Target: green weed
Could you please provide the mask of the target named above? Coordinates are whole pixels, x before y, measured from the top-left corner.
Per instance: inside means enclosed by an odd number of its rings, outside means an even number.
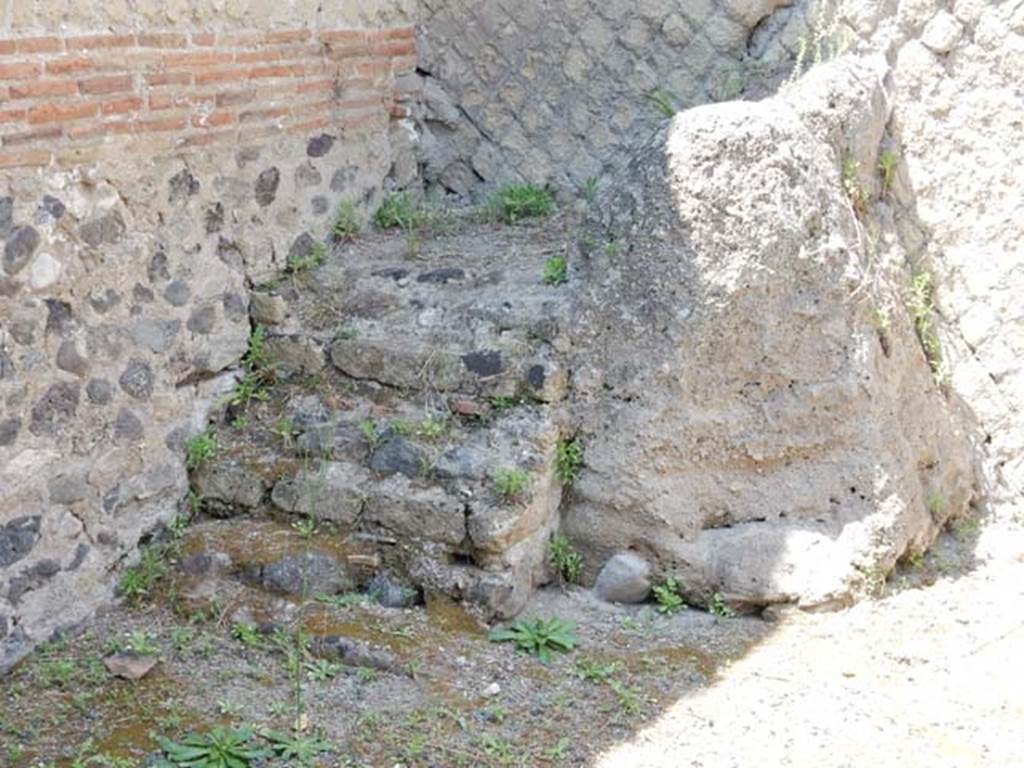
[[[548,188],[529,184],[508,184],[500,187],[491,198],[488,206],[496,217],[508,224],[513,224],[524,219],[546,217],[554,211],[554,196]]]
[[[125,569],[121,575],[118,584],[118,591],[130,605],[137,606],[150,597],[156,585],[167,572],[167,567],[163,560],[164,552],[163,546],[151,546],[141,549],[139,562],[134,566]]]
[[[342,671],[342,665],[331,662],[326,659],[317,659],[305,664],[306,673],[309,680],[315,682],[323,682],[332,679]]]
[[[859,179],[857,162],[851,157],[844,157],[842,167],[842,185],[857,215],[863,215],[867,209],[867,198]]]
[[[502,498],[511,499],[520,495],[527,487],[530,477],[526,471],[518,469],[500,468],[494,471],[493,484],[495,493]]]
[[[645,95],[645,99],[652,104],[661,116],[667,119],[673,118],[677,111],[674,98],[668,91],[659,88],[649,92]]]
[[[592,205],[596,201],[599,189],[599,179],[596,177],[590,177],[583,182],[579,187],[579,194],[588,205]]]
[[[548,562],[563,583],[579,583],[583,562],[582,556],[576,551],[567,537],[559,534],[552,537],[548,545]]]
[[[188,440],[185,445],[186,455],[186,468],[191,471],[201,468],[205,463],[214,459],[219,453],[221,448],[216,435],[213,431],[208,429]]]
[[[231,627],[231,635],[237,640],[247,647],[259,649],[265,648],[267,644],[266,638],[253,626],[243,622],[234,622]]]
[[[564,255],[554,255],[545,261],[542,275],[544,283],[555,286],[565,284],[568,280],[567,261]]]
[[[189,735],[177,742],[157,736],[156,740],[170,764],[182,768],[248,768],[254,761],[272,756],[272,750],[257,745],[254,740],[255,734],[251,728],[245,727],[230,730],[218,725],[206,733]]]
[[[931,272],[924,268],[913,274],[908,309],[914,324],[915,330],[929,366],[936,377],[943,377],[943,354],[934,319],[934,295],[935,291],[934,278]]]
[[[332,230],[334,236],[338,241],[352,240],[361,232],[362,223],[354,201],[346,200],[339,204]]]
[[[422,222],[422,213],[409,192],[398,192],[387,196],[374,215],[375,225],[381,229],[400,229],[408,232],[412,230]]]
[[[878,167],[881,174],[882,186],[883,192],[892,188],[895,179],[899,161],[899,155],[893,150],[888,149],[881,152],[878,163]]]
[[[666,578],[662,584],[654,586],[653,590],[658,607],[659,612],[666,615],[670,615],[687,606],[686,605],[680,593],[678,584],[672,576]]]
[[[576,663],[576,673],[579,678],[594,683],[603,683],[607,681],[622,670],[622,666],[619,662],[601,663],[587,659],[579,659]]]
[[[382,437],[375,423],[371,420],[365,420],[359,423],[360,430],[368,446],[371,451],[377,447],[381,441]]]
[[[570,485],[576,478],[583,461],[583,447],[581,442],[577,439],[560,438],[556,446],[555,466],[557,475],[564,485]]]
[[[320,736],[295,733],[290,734],[271,730],[265,730],[260,733],[271,745],[271,749],[285,765],[312,766],[316,764],[319,755],[331,752],[334,748]]]
[[[708,607],[709,612],[716,617],[729,618],[736,616],[735,612],[727,602],[721,593],[714,593]]]
[[[288,272],[294,275],[302,274],[310,271],[321,265],[327,257],[327,248],[325,244],[320,242],[314,242],[304,254],[300,254],[290,255],[287,260],[286,268]]]
[[[569,652],[573,650],[577,643],[574,625],[557,618],[545,620],[534,618],[534,619],[517,621],[508,628],[499,628],[491,631],[489,637],[492,642],[514,642],[519,649],[536,656],[544,663],[550,660],[551,651]]]

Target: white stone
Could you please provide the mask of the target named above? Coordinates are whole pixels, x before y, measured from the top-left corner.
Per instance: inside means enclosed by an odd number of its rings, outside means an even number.
[[[963,32],[963,26],[953,15],[942,9],[927,24],[922,35],[922,41],[930,49],[936,53],[941,54],[948,53],[957,43]]]
[[[52,286],[59,280],[62,270],[62,263],[49,253],[44,252],[35,257],[30,268],[29,283],[34,290],[41,290]]]

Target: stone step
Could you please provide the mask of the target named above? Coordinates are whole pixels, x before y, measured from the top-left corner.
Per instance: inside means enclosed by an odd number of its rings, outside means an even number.
[[[557,528],[561,491],[554,469],[554,456],[561,429],[555,411],[542,404],[529,402],[495,410],[474,400],[480,413],[467,417],[451,413],[442,400],[400,396],[387,388],[346,389],[344,380],[336,378],[310,393],[299,381],[277,384],[266,400],[249,402],[241,420],[218,428],[219,453],[192,472],[192,483],[206,511],[214,515],[309,517],[332,524],[336,535],[371,542],[374,556],[388,572],[398,574],[418,587],[480,602],[496,615],[512,615],[544,576],[544,552],[551,533]],[[503,494],[495,486],[496,476],[516,472],[521,486]]]
[[[284,374],[311,374],[330,364],[350,377],[401,388],[475,392],[509,396],[521,391],[544,400],[558,399],[564,393],[567,378],[558,358],[568,350],[568,298],[564,287],[549,285],[542,280],[546,260],[565,251],[563,241],[542,230],[514,227],[492,244],[474,232],[439,237],[414,256],[404,251],[404,237],[376,236],[338,247],[317,269],[253,293],[253,322],[267,326],[267,348]]]

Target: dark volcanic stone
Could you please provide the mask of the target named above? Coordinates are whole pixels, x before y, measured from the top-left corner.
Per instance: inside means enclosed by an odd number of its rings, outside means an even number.
[[[4,246],[3,267],[8,275],[13,275],[19,272],[24,268],[35,253],[39,245],[40,239],[38,232],[31,226],[24,225],[15,228],[9,233]]]
[[[397,281],[406,277],[411,273],[408,269],[397,267],[389,267],[387,268],[379,269],[372,272],[372,276],[387,278]]]
[[[243,298],[235,293],[225,293],[222,298],[222,304],[226,316],[231,320],[236,322],[248,317],[248,312],[246,304]]]
[[[112,401],[114,392],[113,387],[110,382],[104,379],[94,379],[89,381],[86,387],[86,395],[90,402],[96,405],[104,405],[108,404]]]
[[[38,209],[40,214],[50,217],[55,221],[60,219],[66,211],[66,207],[60,199],[49,195],[45,195],[42,200]]]
[[[167,285],[163,293],[164,299],[170,304],[175,307],[179,307],[183,306],[188,302],[191,292],[189,287],[182,279],[176,279]]]
[[[489,350],[468,353],[462,356],[462,360],[467,369],[481,377],[488,377],[500,374],[503,370],[503,364],[500,352]]]
[[[78,383],[70,383],[62,382],[51,385],[33,407],[31,415],[30,432],[35,435],[51,434],[60,426],[70,421],[76,413],[80,398],[80,392]]]
[[[307,145],[307,156],[317,158],[322,157],[328,153],[333,145],[335,140],[333,136],[326,134],[322,134],[310,139]]]
[[[204,214],[204,220],[205,230],[207,234],[214,234],[220,232],[223,227],[224,221],[224,209],[222,203],[218,202],[208,206]]]
[[[217,314],[215,306],[209,305],[205,305],[194,310],[191,314],[187,322],[188,329],[195,334],[206,335],[212,332],[216,325],[217,319]]]
[[[141,439],[144,435],[144,428],[140,419],[132,412],[126,408],[121,408],[118,413],[114,426],[114,437],[116,441],[135,441]]]
[[[447,267],[445,268],[440,268],[423,273],[417,276],[417,282],[424,283],[447,284],[449,281],[466,279],[464,269]]]
[[[13,198],[9,197],[0,197],[0,239],[6,238],[13,226]]]
[[[22,559],[30,553],[36,542],[40,529],[41,516],[26,516],[12,519],[0,528],[0,568],[6,567]]]
[[[289,250],[287,257],[289,262],[307,257],[310,254],[316,243],[313,237],[307,232],[302,232],[294,241]]]
[[[119,378],[119,383],[122,389],[133,398],[140,400],[147,400],[152,394],[155,377],[149,365],[140,359],[132,358],[129,362]]]
[[[46,334],[56,333],[61,336],[65,336],[72,328],[72,312],[70,304],[60,300],[48,298],[44,300],[48,313],[45,329]]]
[[[99,314],[104,314],[121,302],[121,295],[111,288],[106,288],[102,294],[95,296],[91,294],[88,300],[91,307]]]
[[[154,293],[148,288],[137,282],[133,287],[132,295],[136,304],[147,304],[152,302],[154,298]]]
[[[172,177],[169,182],[169,200],[172,204],[185,199],[190,196],[197,194],[200,188],[200,184],[187,169],[184,169]]]
[[[34,564],[24,572],[9,581],[7,598],[12,605],[18,605],[25,593],[36,589],[61,571],[59,563],[51,559],[44,559]]]
[[[530,367],[527,373],[527,381],[531,388],[535,390],[541,390],[544,386],[546,379],[546,372],[543,365],[537,364]]]
[[[90,551],[90,547],[84,543],[80,543],[76,549],[75,555],[72,561],[68,566],[66,570],[71,571],[77,570],[84,561]]]
[[[13,417],[0,421],[0,448],[9,446],[13,444],[20,430],[21,423],[19,418]]]
[[[159,246],[157,250],[151,258],[147,270],[147,275],[150,283],[155,284],[170,279],[168,258],[163,246]]]
[[[280,180],[280,172],[276,167],[272,167],[260,173],[256,181],[254,192],[257,203],[262,207],[267,207],[275,200]]]
[[[281,593],[299,595],[305,594],[312,595],[317,593],[334,594],[349,590],[354,584],[342,565],[331,556],[316,552],[306,552],[295,555],[289,555],[262,566],[251,565],[243,567],[242,573],[245,578],[268,590]]]
[[[395,608],[406,608],[415,605],[418,597],[417,590],[403,584],[396,580],[388,574],[383,572],[376,574],[367,587],[367,591],[381,606]]]
[[[395,436],[381,443],[374,451],[370,458],[369,463],[370,468],[383,475],[401,474],[410,478],[415,478],[421,475],[424,457],[423,451],[413,443],[400,436]]]

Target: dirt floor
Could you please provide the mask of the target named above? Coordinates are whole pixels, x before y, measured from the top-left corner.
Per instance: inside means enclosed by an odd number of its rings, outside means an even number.
[[[845,612],[815,615],[787,613],[774,623],[751,617],[722,617],[691,609],[664,617],[651,605],[628,607],[605,605],[580,588],[543,590],[524,614],[575,622],[579,647],[543,663],[505,643],[490,642],[486,627],[463,607],[438,598],[415,608],[391,609],[356,600],[302,604],[299,609],[309,631],[349,636],[385,654],[387,669],[336,664],[304,654],[298,667],[287,640],[233,629],[226,611],[182,615],[172,610],[173,586],[138,607],[120,606],[95,619],[77,636],[50,645],[31,656],[3,684],[0,712],[0,764],[14,768],[45,766],[120,768],[159,765],[158,735],[175,741],[218,724],[288,732],[301,703],[306,735],[319,736],[330,751],[316,754],[312,764],[324,766],[703,766],[1024,766],[1024,668],[1019,650],[1024,628],[1024,532],[1018,520],[960,522],[924,560],[907,564],[871,599]],[[136,683],[112,677],[102,663],[107,654],[132,648],[161,659],[154,671]],[[253,765],[299,765],[277,756],[253,760]]]

